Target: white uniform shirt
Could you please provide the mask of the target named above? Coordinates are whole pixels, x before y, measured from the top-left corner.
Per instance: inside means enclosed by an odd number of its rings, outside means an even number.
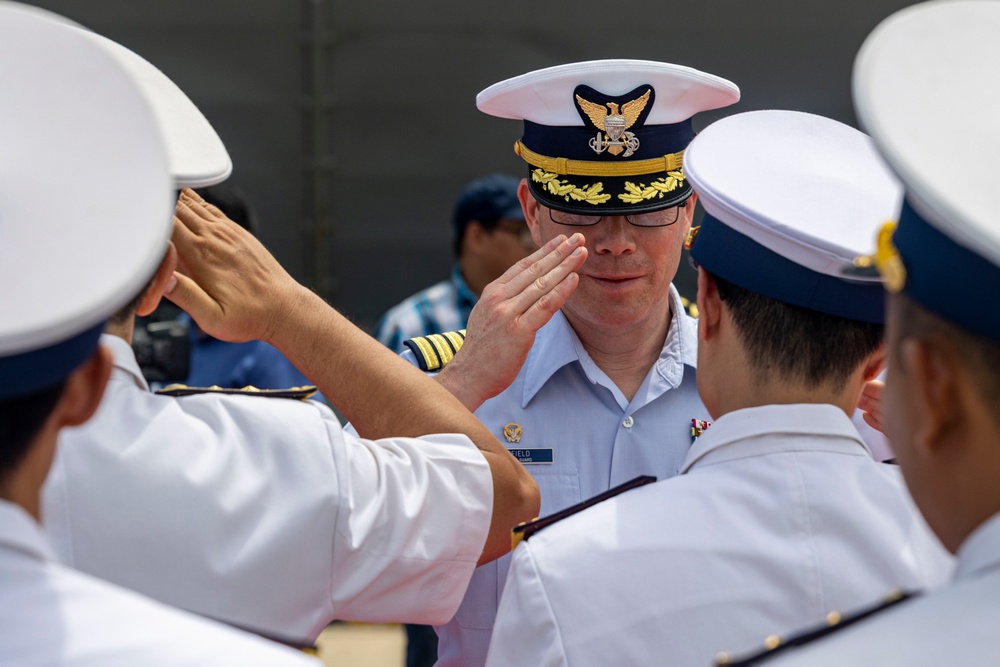
[[[691,419],[710,419],[697,393],[695,381],[697,322],[686,314],[676,291],[671,285],[670,292],[674,315],[661,353],[631,402],[591,359],[561,311],[537,333],[536,340],[518,376],[508,389],[484,404],[475,414],[519,459],[548,460],[553,463],[525,463],[541,490],[541,516],[548,515],[645,473],[663,479],[678,474],[691,443]],[[482,665],[485,661],[496,611],[510,562],[510,555],[476,569],[465,598],[453,621],[437,629],[440,638],[438,667]],[[520,443],[507,442],[503,426],[514,422],[521,427]]]
[[[62,431],[55,462],[43,492],[43,522],[61,562],[172,605],[243,627],[293,639],[312,640],[333,618],[372,621],[443,622],[453,615],[485,543],[492,511],[492,478],[486,460],[466,436],[455,434],[369,441],[344,433],[334,413],[317,402],[206,394],[177,399],[149,393],[129,346],[121,339],[105,335],[101,342],[113,348],[115,368],[97,415],[83,427]]]
[[[76,667],[195,666],[315,666],[319,663],[289,649],[180,612],[127,591],[73,571],[55,563],[36,523],[21,507],[0,500],[0,665],[7,667],[49,666]]]
[[[828,610],[855,607],[895,586],[919,588],[944,582],[951,562],[914,508],[895,467],[875,462],[844,412],[830,405],[778,405],[735,411],[722,417],[692,446],[679,477],[629,492],[544,529],[516,549],[496,623],[487,665],[636,665],[709,666],[718,652],[751,649],[762,644],[767,635],[823,619]]]
[[[902,602],[825,638],[775,657],[767,662],[768,667],[879,665],[904,665],[908,667],[936,667],[946,665],[1000,665],[1000,514],[996,514],[975,530],[959,549],[957,567],[952,585],[931,594]]]

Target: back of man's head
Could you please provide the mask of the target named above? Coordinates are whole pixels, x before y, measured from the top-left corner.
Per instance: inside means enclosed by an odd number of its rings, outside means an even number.
[[[845,318],[781,302],[713,276],[724,307],[731,317],[752,372],[759,382],[786,382],[806,388],[827,387],[835,391],[843,390],[846,380],[879,349],[883,341],[883,325]]]
[[[879,366],[884,314],[884,291],[877,277],[845,278],[842,268],[868,249],[881,221],[897,207],[902,190],[865,135],[836,121],[800,112],[764,111],[733,115],[708,127],[692,142],[685,155],[685,170],[706,210],[702,224],[690,237],[691,256],[712,283],[712,295],[730,320],[743,354],[722,361],[705,354],[706,365],[744,360],[749,382],[758,387],[770,383],[802,389],[804,398],[812,388],[841,393],[848,378],[863,379]],[[852,166],[851,174],[845,175],[840,165],[847,160]],[[785,393],[783,400],[806,399]],[[702,319],[707,314],[699,303]]]
[[[0,443],[4,443],[0,449],[0,485],[14,472],[21,463],[37,435],[61,396],[64,383],[60,381],[55,384],[38,391],[5,399],[0,399]]]

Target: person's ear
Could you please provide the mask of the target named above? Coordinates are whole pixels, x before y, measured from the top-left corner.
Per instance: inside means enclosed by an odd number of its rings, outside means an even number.
[[[960,366],[945,345],[932,339],[905,338],[899,342],[899,357],[906,370],[906,377],[913,409],[908,416],[912,420],[912,431],[913,447],[926,456],[933,456],[941,444],[948,442],[948,436],[962,418],[962,407],[959,400],[961,384],[959,376]]]
[[[718,334],[722,318],[722,302],[717,283],[707,271],[699,266],[698,273],[697,294],[698,316],[698,332],[699,342],[708,342],[715,338]]]
[[[518,198],[521,204],[523,212],[525,216],[525,221],[529,228],[532,239],[538,247],[543,245],[541,237],[537,218],[541,211],[538,203],[534,196],[532,195],[526,178],[522,178],[517,191]]]
[[[886,346],[883,342],[868,358],[865,363],[863,371],[863,381],[866,383],[876,379],[885,367],[886,351]]]
[[[693,218],[695,207],[699,197],[697,192],[692,192],[691,196],[687,200],[684,205],[685,209],[689,216],[689,217]]]
[[[150,314],[156,309],[177,266],[177,252],[173,242],[168,242],[167,250],[161,263],[152,281],[140,300],[135,313],[139,316],[145,316]]]
[[[680,214],[683,218],[682,223],[685,235],[690,228],[693,222],[696,204],[698,200],[698,194],[693,191],[691,195],[683,206]]]
[[[463,237],[463,254],[475,255],[479,255],[483,254],[485,245],[488,239],[489,234],[479,221],[474,220],[466,224]]]
[[[59,426],[77,426],[87,421],[96,411],[101,401],[113,365],[111,353],[107,348],[100,345],[94,355],[75,370],[68,376],[61,396],[53,413],[57,418]]]

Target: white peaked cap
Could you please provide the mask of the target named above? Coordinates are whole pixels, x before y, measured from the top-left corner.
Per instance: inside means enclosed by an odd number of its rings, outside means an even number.
[[[0,2],[0,147],[0,357],[1,384],[30,383],[30,378],[12,377],[3,361],[59,344],[97,326],[142,289],[162,259],[171,229],[173,194],[166,153],[156,119],[133,79],[83,32],[48,19],[36,9],[11,2]]]

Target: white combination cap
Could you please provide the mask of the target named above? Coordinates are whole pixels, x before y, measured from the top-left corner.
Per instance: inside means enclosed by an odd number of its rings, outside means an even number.
[[[79,30],[51,20],[33,8],[10,2],[0,2],[0,167],[0,387],[0,399],[25,394],[56,384],[92,354],[105,319],[141,291],[162,259],[171,230],[173,189],[161,134],[146,99],[128,74]]]
[[[67,18],[49,11],[25,5],[25,11],[31,11],[74,29],[84,31],[86,36],[107,52],[134,79],[153,110],[166,144],[170,170],[177,189],[206,187],[225,181],[232,173],[232,161],[220,137],[204,115],[183,91],[159,69],[131,50]]]
[[[1000,62],[1000,3],[994,0],[955,0],[922,3],[899,11],[881,23],[866,40],[856,59],[853,78],[854,99],[859,120],[905,185],[905,201],[898,215],[898,227],[888,227],[882,235],[874,259],[892,291],[902,291],[935,313],[982,335],[1000,340],[1000,309],[983,305],[981,293],[1000,290],[1000,218],[993,198],[1000,173],[1000,86],[996,85]]]
[[[137,54],[112,40],[92,32],[85,31],[86,36],[106,51],[136,82],[152,108],[165,141],[170,169],[177,189],[206,187],[226,180],[232,173],[232,161],[220,137],[204,115],[185,93],[159,69]]]
[[[803,112],[771,110],[736,114],[710,125],[690,144],[684,159],[685,171],[706,212],[701,226],[690,235],[691,258],[711,273],[751,291],[793,305],[849,319],[870,322],[884,321],[884,291],[878,277],[856,278],[843,276],[843,267],[868,250],[881,225],[898,210],[903,189],[866,134],[831,119]]]
[[[682,169],[682,153],[695,134],[690,120],[695,113],[735,104],[739,99],[739,88],[729,81],[688,67],[644,60],[601,60],[567,64],[535,71],[494,84],[477,95],[477,108],[491,115],[524,121],[524,135],[515,145],[515,152],[528,163],[528,181],[535,197],[548,208],[586,215],[624,215],[652,211],[682,204],[691,194]]]

